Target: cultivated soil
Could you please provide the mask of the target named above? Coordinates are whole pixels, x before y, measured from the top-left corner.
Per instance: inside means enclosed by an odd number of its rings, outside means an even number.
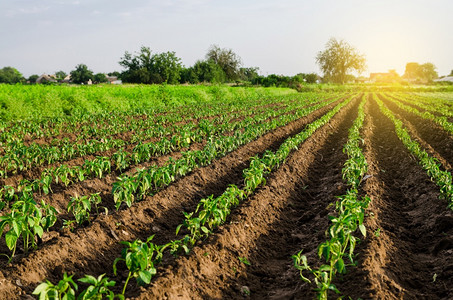
[[[294,268],[291,256],[302,250],[311,266],[318,266],[322,263],[317,254],[317,247],[327,239],[326,230],[329,226],[329,216],[335,215],[334,203],[348,188],[342,178],[342,169],[347,158],[343,148],[348,138],[348,132],[357,116],[359,102],[365,96],[365,122],[361,131],[363,151],[369,166],[367,175],[360,186],[359,195],[372,198],[365,217],[366,238],[358,232],[354,235],[361,239],[355,251],[357,266],[347,265],[347,273],[337,275],[333,282],[347,299],[453,299],[453,212],[447,208],[446,200],[439,199],[439,189],[397,137],[394,124],[382,113],[372,95],[361,93],[289,155],[286,161],[268,176],[267,183],[232,211],[226,223],[207,238],[198,242],[188,255],[165,256],[150,284],[140,288],[132,278],[125,294],[132,299],[315,299],[314,285],[302,281],[298,271]],[[31,299],[34,288],[45,279],[57,284],[65,272],[79,278],[86,274],[99,275],[104,273],[117,282],[113,290],[120,293],[128,272],[123,263],[118,264],[119,274],[114,276],[112,266],[123,248],[119,241],[145,240],[155,234],[153,242],[163,244],[175,239],[175,230],[184,220],[183,212],[193,212],[200,200],[211,195],[218,196],[231,184],[243,185],[243,170],[248,167],[252,156],[263,154],[267,150],[275,151],[288,138],[304,130],[306,125],[321,117],[342,100],[340,100],[266,134],[206,166],[198,169],[142,201],[117,211],[109,205],[110,215],[102,215],[72,232],[61,229],[61,215],[55,230],[46,233],[38,248],[25,255],[20,249],[11,263],[0,257],[0,299]],[[403,123],[412,137],[431,155],[437,158],[443,170],[451,171],[453,163],[453,138],[438,125],[399,108],[388,95],[377,95]],[[57,187],[52,194],[42,198],[63,211],[73,193],[83,195],[97,191],[101,193],[104,204],[113,203],[111,189],[118,173],[113,173],[101,179],[91,179],[67,187]],[[153,164],[162,165],[170,159],[182,155],[179,151],[147,162],[143,167]],[[0,253],[8,253],[3,240],[0,244]],[[328,298],[340,297],[332,292]],[[304,273],[307,278],[313,279],[312,274]],[[194,144],[195,149],[203,144]]]

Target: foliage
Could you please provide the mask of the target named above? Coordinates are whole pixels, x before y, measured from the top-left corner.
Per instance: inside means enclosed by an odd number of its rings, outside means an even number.
[[[116,295],[109,289],[115,285],[116,281],[111,281],[103,274],[97,277],[87,275],[77,280],[80,282],[89,286],[79,294],[76,299],[76,293],[78,290],[78,286],[72,278],[75,275],[68,276],[65,272],[62,278],[57,285],[52,284],[51,282],[47,280],[38,285],[33,292],[33,295],[39,296],[39,300],[98,300],[107,299],[112,300],[116,298],[120,299],[124,299],[124,295]]]
[[[65,273],[63,279],[59,281],[57,285],[52,284],[51,282],[47,280],[36,287],[34,291],[33,290],[33,295],[38,295],[40,300],[71,300],[75,299],[75,292],[78,288],[78,286],[72,279],[73,275],[69,276]]]
[[[122,72],[121,77],[124,82],[135,83],[144,83],[148,84],[155,83],[164,83],[174,84],[179,82],[181,69],[182,70],[181,59],[176,56],[175,52],[166,52],[153,55],[149,47],[142,46],[139,53],[134,55],[126,51],[119,64],[127,70]]]
[[[181,72],[181,82],[198,83],[206,82],[213,83],[222,83],[227,81],[226,75],[222,68],[217,64],[210,60],[204,61],[198,60],[192,67],[185,69]]]
[[[305,83],[307,79],[309,80],[313,80],[313,74],[299,74],[293,77],[281,75],[271,74],[267,76],[258,76],[254,78],[251,82],[252,84],[267,87],[284,87],[289,88],[300,89],[301,85]],[[314,73],[315,81],[317,80],[317,75]],[[307,77],[304,75],[308,75]]]
[[[60,123],[67,118],[71,120],[91,118],[95,119],[107,115],[106,108],[108,107],[110,112],[116,113],[131,113],[141,111],[151,114],[156,111],[190,104],[191,105],[207,103],[215,101],[228,101],[267,99],[271,97],[295,93],[295,91],[286,89],[271,89],[248,87],[211,86],[165,86],[166,99],[172,100],[164,104],[161,86],[148,86],[126,85],[122,86],[106,85],[101,87],[97,86],[69,86],[65,85],[57,86],[27,85],[0,85],[0,121],[33,120],[33,124],[55,122]]]
[[[134,277],[139,285],[149,284],[152,278],[156,273],[155,264],[159,263],[162,257],[161,247],[157,246],[151,242],[154,236],[150,236],[145,243],[137,239],[133,242],[120,242],[127,247],[123,249],[121,257],[115,259],[113,266],[114,272],[116,276],[117,268],[117,262],[124,261],[129,272],[123,288],[122,295],[124,295],[130,278]]]
[[[434,79],[438,78],[438,74],[436,70],[436,66],[430,62],[419,65],[421,64],[415,62],[411,62],[406,64],[406,68],[403,77],[411,81],[419,83],[431,83]]]
[[[453,191],[452,174],[445,170],[441,170],[439,161],[431,156],[414,140],[410,136],[407,130],[403,126],[402,121],[395,116],[374,93],[373,98],[375,99],[383,113],[394,123],[396,132],[398,137],[412,154],[417,158],[419,163],[429,176],[440,188],[440,198],[445,199],[448,203],[448,208],[453,209]]]
[[[257,67],[243,67],[241,68],[240,69],[241,79],[246,81],[251,82],[260,75],[258,74],[259,68]]]
[[[107,77],[106,78],[105,74],[101,73],[98,73],[93,76],[93,81],[96,83],[103,83],[108,82]]]
[[[89,221],[90,213],[93,205],[98,215],[98,206],[102,201],[99,193],[95,193],[88,196],[72,197],[68,204],[67,210],[74,215],[77,224],[81,224],[85,222]],[[106,214],[108,213],[107,208],[104,208]]]
[[[240,68],[242,64],[241,58],[235,53],[234,53],[232,49],[222,48],[216,45],[211,45],[206,55],[206,60],[211,61],[220,66],[226,75],[227,81],[234,81],[240,79],[241,75]]]
[[[305,83],[312,84],[317,83],[318,77],[319,76],[315,73],[299,73],[301,74],[297,74],[297,75],[302,77]]]
[[[364,237],[366,234],[366,229],[363,223],[364,222],[365,210],[370,202],[370,198],[366,196],[361,199],[358,198],[358,189],[363,177],[367,171],[367,163],[364,155],[360,147],[361,140],[360,135],[360,129],[363,125],[365,115],[363,109],[366,99],[364,95],[359,107],[358,116],[349,131],[348,140],[342,151],[347,152],[348,158],[342,170],[343,179],[345,180],[349,187],[348,191],[343,195],[338,197],[335,208],[338,213],[338,216],[329,216],[331,224],[327,231],[329,239],[318,246],[318,255],[320,259],[324,259],[326,263],[317,268],[310,267],[306,257],[301,251],[292,256],[295,268],[299,270],[301,278],[305,281],[311,283],[310,279],[304,275],[304,271],[307,271],[313,275],[316,286],[317,299],[327,299],[327,294],[329,290],[340,293],[336,286],[332,282],[336,273],[344,274],[346,270],[345,256],[354,266],[354,250],[359,239],[353,235],[358,228]]]
[[[3,83],[12,84],[24,82],[24,79],[21,73],[16,69],[12,67],[5,67],[1,69],[0,70],[0,83]]]
[[[27,80],[30,84],[32,84],[36,83],[36,81],[39,77],[39,75],[33,74],[35,75],[31,75]]]
[[[78,279],[78,281],[89,285],[88,288],[83,291],[77,298],[79,300],[98,300],[107,299],[112,300],[116,298],[123,299],[124,297],[115,294],[109,289],[114,286],[115,286],[116,282],[115,281],[111,281],[103,274],[97,277],[95,277],[90,275],[86,275],[82,278]]]
[[[359,53],[356,49],[343,40],[339,40],[332,38],[327,42],[325,51],[319,51],[316,60],[324,75],[324,81],[342,84],[345,84],[348,74],[352,71],[356,71],[360,73],[364,71],[366,63],[365,57]]]
[[[34,238],[42,238],[43,232],[53,226],[56,220],[56,210],[42,202],[43,206],[39,207],[27,190],[21,194],[16,201],[12,204],[10,212],[0,216],[0,238],[4,233],[7,247],[12,251],[9,261],[11,261],[15,254],[19,238],[22,238],[23,242],[24,252],[27,253],[30,247],[34,249],[37,247],[37,242]]]
[[[85,64],[80,64],[75,67],[75,70],[74,70],[70,72],[71,78],[71,82],[79,84],[86,84],[89,80],[93,80],[93,72],[90,70],[88,68]]]
[[[58,81],[60,81],[64,80],[64,78],[68,75],[63,71],[61,70],[57,72],[56,71],[55,75]]]

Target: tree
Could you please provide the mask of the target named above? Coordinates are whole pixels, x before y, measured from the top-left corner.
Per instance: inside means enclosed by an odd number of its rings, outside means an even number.
[[[260,75],[258,74],[259,68],[257,67],[249,67],[247,68],[240,68],[241,78],[242,79],[251,82]]]
[[[56,72],[55,75],[57,80],[60,81],[64,80],[67,75],[65,72],[60,70],[61,71]]]
[[[425,63],[421,65],[418,63],[414,62],[410,62],[406,64],[406,66],[405,73],[403,77],[408,80],[411,81],[422,83],[428,83],[434,81],[432,80],[438,77],[438,75],[435,65],[431,63]]]
[[[116,71],[108,73],[108,76],[113,76],[119,78],[120,78],[121,74],[120,72]]]
[[[108,81],[106,75],[102,73],[98,73],[93,76],[93,81],[96,83],[104,83]]]
[[[420,67],[419,63],[414,62],[410,62],[406,64],[405,72],[403,76],[405,78],[411,80],[417,80],[419,76],[419,71]]]
[[[427,82],[430,83],[434,81],[432,80],[438,78],[438,74],[436,70],[436,68],[434,64],[427,62],[429,63],[425,63],[420,66],[420,72],[419,70],[420,76],[424,82]]]
[[[142,46],[139,53],[134,55],[126,51],[119,64],[127,70],[122,72],[121,77],[123,81],[133,83],[144,83],[148,84],[155,83],[161,83],[166,82],[172,84],[177,83],[180,78],[180,73],[182,69],[181,59],[176,56],[175,52],[168,52],[157,54],[152,54],[150,48]]]
[[[242,62],[240,57],[231,50],[233,49],[221,48],[216,45],[212,45],[209,49],[206,55],[206,60],[211,61],[220,66],[225,73],[227,80],[232,81],[238,80],[241,74],[240,69]]]
[[[20,72],[16,69],[10,66],[2,68],[4,69],[0,69],[0,83],[4,83],[13,84],[22,82],[25,80]]]
[[[154,83],[161,83],[165,82],[169,84],[175,84],[179,82],[181,69],[182,70],[181,59],[176,56],[175,52],[163,52],[165,53],[156,54],[152,56],[152,61],[151,76]]]
[[[90,70],[88,68],[85,64],[80,64],[76,66],[76,69],[70,72],[71,77],[71,81],[78,84],[87,83],[90,79],[93,80],[93,72]]]
[[[353,47],[343,40],[338,41],[337,39],[332,38],[327,42],[325,51],[320,51],[316,57],[316,61],[324,74],[324,81],[344,84],[348,76],[351,71],[356,71],[360,73],[364,71],[366,67],[366,62],[365,57],[361,54]]]
[[[303,79],[305,83],[307,83],[311,84],[316,83],[318,79],[318,75],[315,73],[299,73],[298,76],[301,76]]]
[[[450,72],[449,76],[453,76],[453,70],[451,70],[451,74]]]
[[[27,81],[32,84],[36,83],[36,81],[39,77],[39,75],[33,74],[35,75],[31,75],[28,79]]]

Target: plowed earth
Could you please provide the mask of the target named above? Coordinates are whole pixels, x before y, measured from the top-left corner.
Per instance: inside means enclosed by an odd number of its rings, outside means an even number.
[[[325,232],[329,225],[328,215],[335,215],[332,204],[347,190],[341,171],[347,158],[342,149],[348,138],[348,131],[357,116],[358,106],[363,96],[359,95],[303,143],[297,150],[292,152],[285,162],[267,178],[267,183],[232,211],[228,221],[208,238],[197,243],[190,254],[177,257],[165,257],[150,285],[139,288],[132,279],[126,293],[130,298],[145,299],[309,299],[315,298],[314,285],[303,282],[290,257],[302,249],[310,265],[322,264],[317,255],[317,246],[327,238]],[[447,203],[439,198],[439,188],[434,184],[397,137],[393,123],[381,113],[377,104],[370,95],[365,95],[367,102],[365,106],[366,119],[362,130],[363,148],[369,167],[367,179],[362,182],[359,194],[370,196],[371,200],[365,221],[367,237],[356,234],[362,240],[356,249],[358,267],[347,266],[347,273],[336,277],[334,283],[344,295],[364,299],[453,299],[453,214],[447,207]],[[110,215],[100,215],[89,225],[73,231],[56,231],[46,234],[43,245],[26,255],[19,253],[9,265],[4,258],[0,258],[0,299],[28,299],[34,288],[45,278],[56,284],[64,272],[79,278],[86,274],[99,275],[105,273],[117,282],[115,292],[119,293],[128,272],[122,265],[119,276],[113,276],[112,265],[124,247],[118,241],[139,239],[144,240],[155,233],[154,243],[163,244],[175,238],[175,229],[184,219],[182,212],[194,210],[199,200],[212,194],[218,196],[231,184],[242,185],[242,170],[248,167],[251,157],[267,150],[276,150],[287,138],[304,130],[305,126],[317,119],[334,107],[336,102],[307,116],[275,130],[215,161],[209,166],[197,169],[151,197]],[[433,156],[440,160],[443,169],[450,171],[453,163],[453,138],[435,124],[400,109],[390,100],[380,96],[384,103],[397,117],[402,118],[411,135]],[[108,195],[115,178],[114,174],[101,180],[95,179],[70,187],[72,193],[78,191],[82,194],[99,190],[104,196],[103,201],[112,201]],[[62,208],[66,205],[69,191],[62,190],[55,193],[46,200]],[[162,164],[169,156],[160,158],[153,163]]]

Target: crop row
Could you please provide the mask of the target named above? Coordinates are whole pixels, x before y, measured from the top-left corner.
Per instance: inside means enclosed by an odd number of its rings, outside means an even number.
[[[253,193],[255,189],[266,183],[265,177],[274,169],[284,162],[289,153],[312,134],[316,129],[324,125],[343,107],[351,101],[352,97],[339,104],[332,110],[307,126],[305,130],[296,135],[285,140],[276,152],[267,151],[261,156],[252,157],[249,168],[244,170],[244,185],[242,189],[233,185],[227,188],[223,194],[216,198],[212,196],[201,200],[195,212],[189,214],[185,213],[186,219],[177,229],[177,234],[183,226],[189,233],[180,239],[172,241],[164,245],[157,245],[152,242],[153,236],[149,237],[145,242],[138,240],[131,242],[122,242],[125,246],[120,257],[116,259],[113,266],[115,275],[118,262],[124,262],[128,270],[128,274],[123,289],[122,296],[124,296],[130,278],[136,278],[138,285],[147,284],[156,273],[156,265],[161,262],[166,248],[175,255],[183,251],[188,252],[195,242],[211,233],[217,226],[223,223],[233,207]],[[35,290],[35,294],[47,295],[51,292],[60,293],[51,282],[44,282]],[[66,276],[57,286],[64,284]],[[70,293],[74,294],[72,287]]]
[[[453,209],[453,193],[452,176],[450,172],[441,169],[438,160],[431,156],[414,140],[410,136],[407,130],[403,126],[403,122],[394,115],[374,93],[373,97],[377,102],[382,112],[394,123],[396,132],[398,137],[411,153],[417,158],[419,163],[429,176],[440,188],[440,197],[448,202],[448,207]]]
[[[51,138],[64,134],[78,133],[77,140],[82,136],[87,138],[98,132],[102,132],[106,130],[119,133],[132,124],[140,121],[146,124],[158,123],[163,125],[193,120],[214,114],[220,114],[224,112],[232,112],[236,110],[246,110],[262,106],[271,105],[276,102],[274,97],[265,97],[267,98],[244,101],[241,98],[233,100],[216,103],[197,103],[186,106],[179,106],[175,108],[171,108],[159,106],[154,106],[150,108],[136,108],[131,110],[123,111],[100,112],[95,114],[85,113],[77,113],[70,116],[27,120],[8,122],[0,122],[0,143],[2,144],[14,141],[20,141],[26,138],[31,139],[43,137]],[[278,100],[286,100],[291,98],[279,95]],[[308,97],[313,97],[311,93]]]
[[[407,104],[411,104],[426,111],[439,114],[446,117],[453,117],[453,113],[450,106],[449,108],[445,103],[445,101],[429,98],[413,96],[405,95],[398,95],[393,97],[394,98]],[[385,94],[386,98],[390,98],[391,94]]]
[[[50,164],[55,162],[68,160],[73,158],[111,149],[117,149],[136,142],[153,138],[160,138],[181,131],[186,131],[197,127],[195,124],[191,123],[183,125],[163,127],[161,122],[151,118],[145,121],[140,119],[137,122],[140,127],[132,127],[127,130],[135,133],[128,142],[120,139],[109,138],[105,133],[97,132],[97,138],[92,140],[88,140],[84,143],[74,143],[68,140],[62,140],[57,145],[45,146],[34,144],[26,146],[22,143],[13,142],[5,146],[5,154],[0,157],[0,173],[4,178],[9,173],[13,173],[41,165],[45,163]],[[226,123],[233,118],[242,117],[250,114],[250,110],[242,110],[237,113],[217,118],[211,122],[215,126]],[[202,123],[208,120],[202,120],[198,127],[204,127],[209,126],[209,124]],[[122,128],[116,124],[112,124],[116,128]]]
[[[447,117],[443,116],[436,116],[431,113],[428,111],[421,112],[417,109],[411,106],[403,104],[402,102],[392,99],[388,99],[394,103],[399,107],[409,112],[421,117],[425,119],[432,120],[443,128],[448,132],[453,135],[453,123],[449,122],[448,123]]]
[[[324,259],[327,263],[315,268],[309,265],[306,256],[302,254],[302,250],[293,256],[294,266],[299,270],[301,278],[305,281],[311,283],[311,281],[304,272],[310,273],[314,276],[314,280],[318,299],[327,299],[328,291],[340,292],[332,282],[334,277],[337,273],[344,274],[346,271],[346,265],[345,258],[347,257],[352,265],[355,265],[354,254],[354,250],[359,239],[353,235],[358,230],[366,237],[366,229],[363,223],[366,209],[370,200],[369,196],[359,197],[359,186],[367,172],[367,163],[364,155],[360,147],[362,141],[360,133],[365,116],[363,108],[365,104],[367,95],[363,97],[359,106],[358,115],[352,126],[349,130],[348,140],[343,149],[348,156],[341,174],[349,187],[345,195],[339,196],[335,206],[335,210],[338,216],[328,216],[331,224],[326,232],[329,239],[318,246],[318,255],[320,259]]]
[[[241,130],[237,130],[231,135],[211,138],[202,150],[188,151],[182,153],[182,158],[174,161],[172,160],[166,165],[162,167],[152,166],[149,168],[138,171],[135,175],[119,177],[117,182],[114,183],[112,191],[117,208],[123,202],[130,206],[132,202],[156,191],[195,169],[199,167],[209,165],[215,159],[221,157],[243,145],[276,128],[287,124],[316,110],[336,101],[337,98],[311,106],[302,108],[297,110],[292,114],[282,115],[267,122],[257,124],[254,126],[248,126]]]
[[[119,177],[117,182],[114,182],[112,192],[118,209],[122,202],[124,201],[129,207],[136,197],[142,197],[152,191],[165,186],[199,166],[207,165],[215,158],[222,156],[235,149],[240,145],[248,142],[258,137],[268,131],[285,124],[299,117],[331,103],[337,100],[336,99],[325,102],[322,102],[316,105],[300,109],[294,114],[284,114],[267,122],[260,122],[268,119],[268,114],[257,124],[252,124],[256,121],[252,118],[243,120],[244,123],[239,122],[241,129],[236,129],[232,136],[212,136],[203,150],[183,152],[181,159],[175,161],[171,159],[168,164],[162,167],[153,166],[148,169],[138,171],[135,175]],[[77,219],[81,220],[90,212],[92,202],[96,202],[97,195],[91,195],[73,199],[70,201],[69,208]],[[20,194],[11,193],[11,189],[5,190],[4,196],[11,197],[14,203],[19,201],[24,197],[28,199],[33,185],[26,189],[22,189]],[[12,211],[4,215],[5,218],[15,218]],[[15,228],[9,225],[7,234],[11,235],[11,230]],[[275,111],[269,111],[269,115],[274,115]],[[8,247],[12,250],[12,243],[8,243]],[[96,207],[96,203],[92,204]]]
[[[181,127],[179,132],[170,138],[163,138],[156,142],[144,143],[140,143],[133,148],[131,153],[122,149],[114,153],[111,157],[99,156],[92,160],[86,160],[83,165],[70,167],[64,164],[54,168],[47,168],[43,170],[40,177],[32,181],[22,180],[18,187],[18,191],[39,191],[47,194],[52,192],[52,184],[56,184],[60,183],[67,186],[71,183],[83,181],[87,178],[96,176],[101,178],[106,174],[110,173],[113,168],[121,172],[134,164],[138,164],[149,160],[153,157],[164,155],[189,146],[193,142],[200,142],[204,139],[209,137],[243,128],[257,123],[264,122],[269,118],[288,113],[298,108],[299,103],[296,103],[284,109],[278,110],[265,110],[261,113],[257,112],[251,117],[247,117],[240,121],[230,122],[238,116],[236,114],[228,118],[224,118],[225,123],[218,125],[211,121],[203,120],[199,123],[195,131],[192,131],[193,126],[187,125]],[[12,187],[6,186],[0,189],[0,201],[10,201],[14,192]],[[300,105],[306,104],[311,102],[302,102]]]

